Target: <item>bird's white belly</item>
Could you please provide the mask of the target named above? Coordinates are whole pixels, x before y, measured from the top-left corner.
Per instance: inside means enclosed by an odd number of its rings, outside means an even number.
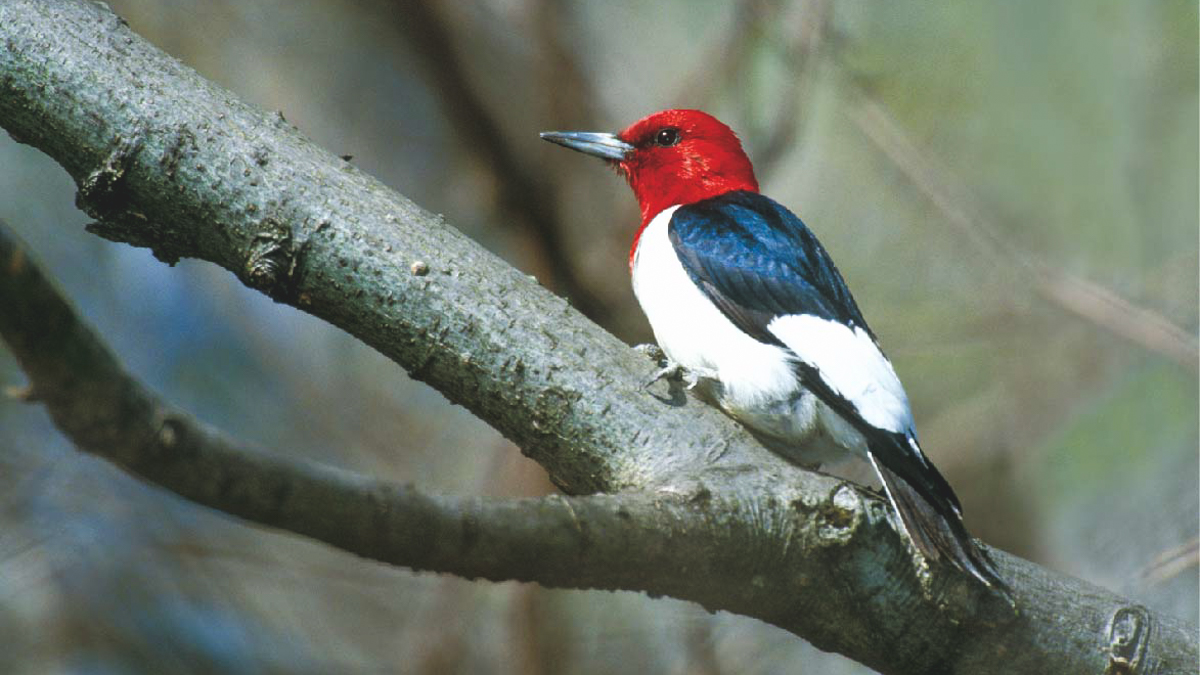
[[[861,435],[800,384],[788,350],[756,340],[734,325],[697,287],[679,261],[667,233],[667,226],[677,206],[665,209],[648,224],[640,238],[633,265],[633,287],[636,296],[651,325],[657,341],[667,357],[702,378],[701,389],[726,412],[768,440],[774,450],[804,464],[819,463],[844,450],[865,452],[865,443]]]

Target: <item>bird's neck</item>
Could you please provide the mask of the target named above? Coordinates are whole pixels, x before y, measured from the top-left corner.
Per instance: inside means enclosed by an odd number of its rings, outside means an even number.
[[[629,266],[632,273],[635,256],[643,233],[652,220],[664,210],[676,205],[693,203],[718,196],[736,190],[758,192],[758,185],[752,173],[736,176],[714,176],[704,180],[676,181],[665,184],[641,181],[631,177],[629,181],[638,199],[642,217],[641,223],[633,239],[629,255]]]
[[[654,218],[665,209],[675,205],[693,203],[718,196],[735,190],[758,191],[758,184],[751,163],[739,146],[706,144],[692,147],[691,151],[682,153],[667,165],[651,157],[622,165],[623,172],[640,205],[642,218],[641,225],[634,238],[630,254],[630,270],[643,231]]]

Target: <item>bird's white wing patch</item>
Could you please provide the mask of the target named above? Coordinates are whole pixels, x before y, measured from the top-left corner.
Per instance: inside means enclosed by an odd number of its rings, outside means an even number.
[[[893,432],[908,433],[912,427],[912,417],[906,394],[891,364],[865,330],[811,315],[788,315],[775,318],[767,328],[802,361],[816,368],[825,384],[851,403],[866,422],[877,428]]]

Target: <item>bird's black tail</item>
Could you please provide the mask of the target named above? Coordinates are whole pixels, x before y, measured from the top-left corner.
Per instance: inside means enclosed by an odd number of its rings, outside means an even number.
[[[977,579],[986,585],[1007,595],[1008,587],[1000,578],[991,557],[975,542],[967,531],[959,513],[949,502],[935,504],[898,474],[872,456],[872,462],[883,483],[888,497],[897,513],[908,536],[920,554],[932,563],[943,561]]]

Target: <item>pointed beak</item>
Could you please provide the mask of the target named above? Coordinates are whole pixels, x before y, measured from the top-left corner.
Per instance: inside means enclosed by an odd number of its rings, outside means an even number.
[[[540,132],[540,138],[586,154],[618,162],[623,161],[634,150],[633,146],[621,140],[615,134],[598,132]]]

